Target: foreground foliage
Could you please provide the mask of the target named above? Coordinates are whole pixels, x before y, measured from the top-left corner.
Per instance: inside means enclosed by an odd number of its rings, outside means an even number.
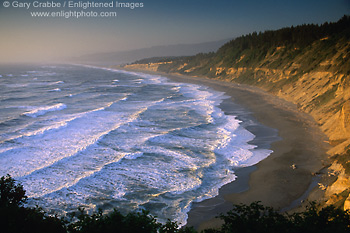
[[[107,215],[102,214],[102,211],[91,215],[86,214],[84,210],[80,210],[72,217],[76,219],[75,221],[69,221],[53,216],[49,216],[39,208],[32,208],[24,207],[26,200],[25,191],[21,185],[8,175],[0,179],[0,232],[5,233],[39,233],[43,232],[58,233],[106,233],[110,232],[131,233],[192,233],[197,232],[192,228],[184,228],[178,229],[177,223],[170,220],[164,224],[157,222],[156,218],[152,216],[146,211],[124,215],[116,210]],[[336,233],[350,232],[350,215],[349,211],[344,211],[331,206],[318,210],[316,204],[312,203],[306,211],[291,215],[282,214],[269,207],[265,207],[258,202],[255,202],[250,205],[234,205],[232,210],[225,214],[218,216],[225,222],[220,229],[209,229],[202,231],[205,233],[229,233],[237,232],[241,233],[250,232],[267,232],[271,233],[278,232],[285,232],[289,233],[300,232],[316,233],[329,232]]]
[[[27,199],[22,185],[18,184],[10,175],[0,178],[0,232],[3,233],[88,233],[106,233],[110,232],[127,233],[186,233],[196,232],[191,228],[178,229],[177,223],[169,221],[164,224],[158,223],[155,217],[151,216],[146,210],[139,213],[130,213],[124,216],[116,210],[107,215],[103,215],[101,210],[97,214],[88,215],[81,209],[70,217],[75,221],[70,221],[54,216],[49,216],[41,208],[29,208],[23,206]]]
[[[303,212],[290,215],[280,213],[270,207],[265,207],[257,202],[255,202],[249,205],[234,205],[234,208],[225,215],[220,215],[220,218],[225,221],[221,228],[222,229],[210,229],[203,231],[206,233],[246,233],[250,232],[269,233],[278,233],[282,232],[287,233],[299,233],[303,232],[312,233],[341,233],[350,232],[350,215],[349,211],[344,211],[333,206],[329,206],[325,207],[320,210],[315,203],[311,203],[309,207]]]
[[[23,204],[26,202],[27,198],[25,195],[25,191],[22,185],[16,183],[14,179],[8,175],[5,177],[1,177],[0,182],[0,232],[5,233],[48,233],[46,232],[55,233],[65,233],[64,221],[55,216],[50,216],[46,215],[44,211],[39,208],[33,208],[23,207]]]
[[[109,232],[134,233],[177,233],[190,233],[195,231],[191,228],[178,229],[178,225],[170,220],[165,224],[158,223],[157,220],[146,211],[143,211],[139,213],[130,213],[124,216],[119,211],[115,210],[111,213],[107,215],[103,215],[101,210],[98,214],[89,215],[85,214],[83,210],[80,210],[77,222],[72,223],[68,225],[67,230],[68,232],[77,233],[86,233]]]

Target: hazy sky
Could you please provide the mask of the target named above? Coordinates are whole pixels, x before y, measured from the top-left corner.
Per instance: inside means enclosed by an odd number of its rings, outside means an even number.
[[[345,14],[350,14],[350,0],[146,0],[134,1],[134,3],[142,3],[143,7],[133,9],[125,8],[116,8],[116,1],[108,0],[55,0],[51,1],[41,0],[7,0],[1,0],[0,13],[0,62],[17,61],[45,60],[57,57],[76,56],[88,53],[127,50],[162,45],[199,43],[231,38],[255,31],[262,31],[307,23],[315,23],[320,24],[328,21],[335,22]],[[113,3],[113,7],[78,8],[68,7],[70,3]],[[117,17],[86,17],[92,11],[100,16],[101,12],[117,12]],[[34,12],[53,12],[57,17],[34,17],[30,15]],[[84,12],[85,17],[74,18],[74,10],[76,14]],[[47,3],[61,3],[60,7],[51,7]],[[56,15],[66,16],[68,13],[73,14],[70,18],[60,17]],[[119,1],[119,3],[130,3],[133,1]],[[30,8],[26,8],[30,2]]]

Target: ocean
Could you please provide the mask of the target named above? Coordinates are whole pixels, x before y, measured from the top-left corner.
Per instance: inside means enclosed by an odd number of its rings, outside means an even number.
[[[49,213],[61,215],[75,211],[80,207],[91,213],[100,208],[106,212],[116,209],[124,213],[146,209],[161,222],[171,219],[184,225],[192,203],[216,196],[220,187],[235,180],[235,169],[253,165],[265,158],[272,152],[268,149],[258,148],[250,143],[255,137],[235,115],[225,114],[219,106],[227,97],[225,93],[212,90],[208,87],[185,83],[179,83],[162,76],[89,66],[75,65],[36,66],[32,65],[0,65],[0,177],[9,174],[23,185],[29,198],[27,206],[39,206]]]

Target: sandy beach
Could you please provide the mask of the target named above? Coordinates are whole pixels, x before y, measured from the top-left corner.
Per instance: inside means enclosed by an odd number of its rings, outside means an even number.
[[[328,147],[327,138],[321,131],[312,117],[299,111],[295,105],[283,100],[255,87],[199,77],[191,77],[179,75],[155,73],[144,71],[139,72],[158,74],[169,78],[174,81],[191,83],[208,86],[215,90],[225,92],[232,101],[224,101],[220,107],[228,114],[232,114],[232,103],[237,104],[250,112],[250,116],[260,123],[263,127],[247,129],[257,136],[257,141],[250,143],[264,147],[269,146],[272,151],[271,155],[254,166],[236,170],[237,179],[221,188],[218,196],[198,203],[194,203],[189,214],[187,225],[192,226],[199,230],[220,225],[220,220],[214,217],[231,210],[233,204],[249,204],[255,201],[260,201],[264,205],[273,207],[277,209],[290,209],[298,206],[302,198],[306,200],[309,192],[319,189],[315,184],[316,174],[328,164],[326,152]],[[294,163],[297,169],[291,168]],[[281,139],[276,140],[276,135]],[[274,128],[277,135],[273,133]]]

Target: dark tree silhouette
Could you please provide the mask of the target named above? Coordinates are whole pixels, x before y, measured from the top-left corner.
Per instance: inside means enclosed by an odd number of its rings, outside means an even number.
[[[18,184],[16,184],[15,180],[9,175],[5,176],[7,177],[1,177],[0,182],[0,207],[15,206],[22,206],[25,202],[27,198],[25,195],[25,190],[24,190],[22,185]]]

